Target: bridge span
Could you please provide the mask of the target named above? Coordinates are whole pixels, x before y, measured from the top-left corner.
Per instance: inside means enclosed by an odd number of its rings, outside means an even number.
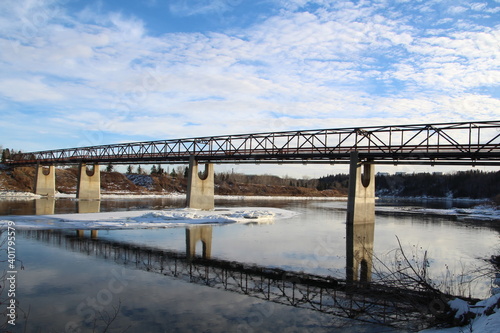
[[[275,132],[203,137],[114,144],[13,154],[4,163],[13,166],[37,165],[35,192],[42,195],[55,196],[55,178],[54,165],[80,164],[77,198],[87,200],[100,200],[100,174],[97,165],[102,163],[127,164],[137,163],[142,164],[153,163],[172,164],[189,163],[189,175],[187,197],[187,206],[195,208],[212,209],[214,205],[213,163],[330,163],[349,163],[357,167],[350,171],[353,177],[362,164],[370,164],[372,168],[365,168],[365,185],[374,164],[396,164],[463,165],[500,165],[500,121],[488,121],[380,126]],[[198,163],[206,163],[205,172],[198,173]],[[86,165],[94,165],[93,171],[89,171]]]
[[[453,164],[476,165],[500,165],[500,121],[491,121],[379,126],[327,129],[290,131],[203,137],[114,144],[13,154],[6,163],[13,165],[52,165],[110,163],[122,164],[141,163],[187,163],[193,155],[197,161],[204,163],[350,163],[350,152],[357,151],[361,159],[366,159],[378,164]]]

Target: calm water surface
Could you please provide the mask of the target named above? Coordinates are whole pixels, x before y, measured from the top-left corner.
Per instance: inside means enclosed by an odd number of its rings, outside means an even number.
[[[188,233],[185,227],[143,230],[101,230],[93,240],[86,231],[81,242],[72,242],[76,237],[74,232],[17,232],[16,254],[25,268],[17,273],[18,318],[16,327],[8,327],[14,332],[64,332],[103,332],[109,322],[108,332],[390,332],[390,328],[335,317],[321,312],[269,302],[263,299],[210,287],[192,279],[165,275],[150,267],[144,257],[134,266],[125,258],[114,255],[109,248],[131,249],[144,248],[181,255],[187,252],[186,238]],[[245,201],[216,201],[217,208],[233,206],[278,207],[300,213],[293,218],[274,221],[270,224],[228,224],[208,227],[211,243],[210,258],[222,261],[344,278],[346,262],[345,233],[345,202],[323,201]],[[446,216],[391,214],[385,213],[376,215],[373,249],[374,256],[390,265],[399,240],[410,256],[423,257],[425,250],[430,261],[429,273],[435,281],[446,281],[470,268],[484,265],[484,259],[499,251],[499,230],[474,221],[462,222]],[[183,201],[167,199],[102,200],[101,211],[150,209],[182,207]],[[32,214],[36,208],[36,201],[0,201],[0,214]],[[473,284],[470,290],[476,298],[488,296],[491,280],[487,277]],[[78,209],[76,201],[59,198],[56,202],[56,213],[73,212]],[[202,255],[202,242],[197,242],[196,255]],[[97,255],[89,247],[100,246],[101,253]]]

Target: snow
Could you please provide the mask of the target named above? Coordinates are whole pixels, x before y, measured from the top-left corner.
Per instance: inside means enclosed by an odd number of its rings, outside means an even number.
[[[152,188],[153,182],[154,184],[153,179],[150,175],[134,174],[126,174],[126,177],[136,185],[145,187],[146,188]]]
[[[494,333],[500,332],[500,311],[499,307],[500,301],[500,294],[496,294],[485,300],[479,302],[472,306],[461,300],[454,300],[449,302],[450,308],[457,310],[456,319],[468,312],[475,314],[477,316],[469,322],[471,323],[464,326],[447,328],[445,329],[429,329],[421,331],[421,333],[460,333],[471,332]]]
[[[277,208],[263,208],[253,207],[251,208],[218,208],[211,211],[207,211],[187,208],[162,210],[129,211],[94,213],[72,214],[37,215],[0,216],[0,228],[14,224],[16,229],[34,229],[38,230],[49,229],[130,229],[162,228],[182,226],[192,224],[217,224],[240,223],[272,223],[277,219],[290,218],[298,213]]]
[[[41,196],[30,192],[26,192],[8,191],[0,191],[0,199],[3,200],[23,200],[30,199],[28,200],[34,199],[41,198]]]
[[[466,301],[460,299],[456,299],[449,302],[450,308],[454,311],[456,311],[455,318],[458,318],[466,314],[470,310],[469,305]]]
[[[347,201],[347,197],[315,197],[293,196],[254,196],[232,195],[215,195],[214,199],[233,200],[288,200],[286,201],[295,200],[316,200],[339,201]],[[101,194],[101,199],[131,199],[154,198],[162,198],[181,199],[185,198],[186,194],[177,192],[157,194],[135,194],[128,191],[115,191],[112,193]],[[24,199],[28,200],[42,198],[43,196],[38,195],[28,192],[0,191],[0,200],[17,199]],[[55,198],[70,198],[75,199],[76,194],[56,193]]]

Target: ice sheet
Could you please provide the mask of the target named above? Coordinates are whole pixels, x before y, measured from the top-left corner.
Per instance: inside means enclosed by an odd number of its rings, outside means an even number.
[[[96,229],[129,229],[162,228],[191,224],[212,224],[235,223],[271,223],[277,219],[290,218],[298,213],[276,208],[267,208],[252,207],[250,208],[216,208],[215,210],[207,211],[187,208],[160,210],[127,211],[115,212],[72,214],[36,215],[0,216],[0,229],[10,225],[18,229]]]

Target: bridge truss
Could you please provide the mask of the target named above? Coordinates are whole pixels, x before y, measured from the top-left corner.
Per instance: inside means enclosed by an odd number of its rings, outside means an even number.
[[[142,163],[186,163],[192,155],[200,162],[227,163],[348,163],[351,152],[357,151],[361,159],[367,159],[379,164],[447,164],[480,165],[500,165],[500,121],[481,121],[477,122],[444,123],[394,126],[379,126],[278,132],[204,137],[115,144],[53,150],[14,154],[5,163],[15,165],[46,164],[108,163],[123,164]]]

